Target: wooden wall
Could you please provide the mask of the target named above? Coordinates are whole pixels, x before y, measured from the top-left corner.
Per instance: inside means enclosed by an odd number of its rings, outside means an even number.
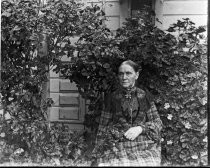
[[[207,25],[207,0],[157,0],[156,3],[156,12],[157,12],[160,19],[162,21],[162,25],[160,25],[161,28],[165,30],[166,29],[173,23],[175,23],[178,19],[180,20],[183,18],[190,18],[195,24],[195,26],[206,25]]]

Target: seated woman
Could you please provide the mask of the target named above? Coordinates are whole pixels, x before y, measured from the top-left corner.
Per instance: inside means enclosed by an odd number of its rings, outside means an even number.
[[[160,133],[162,128],[162,123],[154,103],[145,91],[135,86],[139,75],[139,69],[137,64],[130,60],[128,60],[121,63],[119,67],[118,72],[119,81],[120,85],[118,89],[112,93],[108,99],[105,110],[101,114],[94,152],[97,156],[98,153],[97,162],[97,166],[160,166],[161,158],[161,148],[160,143],[161,137]]]

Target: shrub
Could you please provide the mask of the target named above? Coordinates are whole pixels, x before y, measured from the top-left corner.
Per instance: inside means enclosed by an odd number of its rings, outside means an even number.
[[[50,54],[47,53],[46,42],[53,43],[53,51],[64,35],[68,36],[72,36],[77,28],[75,27],[76,23],[72,21],[77,17],[77,10],[80,5],[72,1],[49,1],[46,6],[40,4],[40,1],[34,0],[31,1],[21,0],[8,1],[6,0],[2,2],[2,35],[1,42],[2,52],[1,95],[1,103],[4,109],[4,114],[0,126],[1,135],[0,136],[2,160],[9,161],[29,162],[40,163],[44,161],[51,162],[57,162],[63,159],[73,159],[84,143],[83,133],[77,134],[73,132],[65,135],[60,127],[54,126],[49,126],[48,115],[48,109],[53,103],[52,99],[46,97],[46,82],[48,81],[49,67],[50,63],[54,60],[52,45],[49,45]],[[71,22],[73,24],[60,24],[68,19],[67,23]],[[61,140],[66,138],[69,144]],[[46,36],[51,39],[48,41]],[[62,51],[64,54],[64,47]]]
[[[89,112],[85,117],[85,125],[96,128],[98,117],[103,106],[104,96],[116,88],[117,81],[116,77],[117,67],[122,60],[131,59],[138,63],[142,68],[138,82],[140,87],[148,90],[154,95],[155,101],[164,125],[162,133],[162,157],[163,164],[172,165],[202,165],[207,163],[204,156],[207,150],[206,135],[207,124],[206,115],[206,83],[207,79],[206,58],[206,44],[200,41],[206,38],[201,34],[205,31],[205,27],[195,27],[193,22],[187,18],[179,20],[168,29],[168,33],[161,30],[152,23],[152,19],[154,19],[153,12],[146,9],[139,12],[137,18],[128,18],[123,27],[117,30],[116,35],[112,34],[107,28],[100,28],[88,34],[88,32],[80,36],[80,40],[76,44],[75,51],[79,51],[76,56],[71,55],[72,61],[69,66],[60,66],[65,77],[75,82],[78,86],[82,95],[86,98],[90,100]],[[176,35],[172,35],[175,31]]]
[[[163,164],[170,165],[202,165],[206,164],[207,138],[206,133],[207,125],[206,114],[206,84],[207,80],[206,55],[206,44],[199,41],[205,38],[201,35],[205,31],[204,27],[195,27],[193,22],[188,19],[179,20],[165,32],[156,27],[152,22],[154,18],[153,13],[147,9],[140,12],[137,17],[127,19],[123,27],[117,30],[116,34],[111,32],[104,23],[106,19],[104,12],[97,6],[85,7],[75,1],[51,0],[44,5],[35,0],[31,1],[19,0],[10,1],[4,0],[2,4],[2,89],[2,102],[5,114],[9,113],[11,118],[4,118],[1,122],[1,152],[10,159],[16,159],[24,158],[40,163],[45,159],[58,165],[68,159],[74,160],[72,164],[79,164],[78,159],[87,157],[78,153],[87,150],[83,133],[77,135],[73,132],[68,135],[61,134],[61,130],[66,129],[65,127],[55,126],[50,127],[46,117],[48,108],[53,104],[52,99],[46,99],[44,92],[45,88],[43,83],[48,80],[49,66],[55,66],[54,71],[62,73],[64,77],[76,83],[81,94],[85,98],[90,100],[89,111],[85,117],[85,125],[96,131],[99,116],[105,102],[104,97],[117,87],[116,69],[122,60],[131,59],[138,63],[142,68],[139,80],[139,86],[150,91],[154,96],[157,107],[164,125],[162,133],[162,152]],[[61,59],[65,55],[72,61],[64,64]],[[80,39],[73,45],[72,40],[76,36]],[[69,143],[62,141],[64,137]],[[47,50],[39,49],[46,47],[47,42]]]
[[[163,153],[166,160],[170,161],[170,164],[187,165],[207,165],[207,113],[206,109],[207,105],[207,59],[206,54],[207,46],[205,42],[201,42],[205,40],[202,34],[205,30],[203,26],[196,28],[193,22],[186,18],[181,21],[179,20],[168,29],[169,33],[175,31],[179,34],[177,38],[177,44],[173,51],[172,61],[178,64],[171,71],[176,73],[174,75],[168,78],[167,83],[169,84],[160,100],[162,104],[159,109],[165,126],[163,132]]]

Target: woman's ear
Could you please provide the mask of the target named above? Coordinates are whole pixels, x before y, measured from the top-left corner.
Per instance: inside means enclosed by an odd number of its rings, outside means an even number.
[[[139,72],[140,71],[136,72],[136,76],[135,79],[137,80],[139,76]]]

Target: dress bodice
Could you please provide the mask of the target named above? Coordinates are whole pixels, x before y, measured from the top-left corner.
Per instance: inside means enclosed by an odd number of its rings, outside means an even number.
[[[145,95],[145,93],[144,91],[139,89],[140,88],[133,88],[132,90],[126,91],[122,89],[120,89],[113,93],[112,105],[111,109],[115,109],[113,111],[113,123],[115,124],[119,124],[124,127],[126,128],[137,125],[140,123],[144,123],[146,120],[146,115],[145,111],[140,107],[144,104],[142,104],[142,99]]]

